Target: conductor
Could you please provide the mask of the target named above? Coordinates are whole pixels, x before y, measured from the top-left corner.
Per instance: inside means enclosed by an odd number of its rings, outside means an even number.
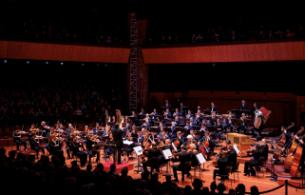
[[[113,141],[115,145],[114,156],[114,163],[121,164],[121,156],[123,144],[123,131],[118,127],[120,126],[116,124],[114,128],[112,130]]]

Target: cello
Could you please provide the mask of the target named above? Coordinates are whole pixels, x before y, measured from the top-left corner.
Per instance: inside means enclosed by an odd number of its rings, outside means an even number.
[[[302,145],[298,145],[296,151],[294,155],[293,161],[290,169],[290,175],[293,177],[297,176],[299,172],[299,167],[300,165],[303,152],[303,148]]]
[[[295,139],[294,139],[288,153],[290,155],[288,156],[287,157],[284,162],[284,167],[285,171],[289,171],[291,167],[291,166],[293,163],[295,156],[293,155],[294,151],[295,153],[298,146],[298,144]]]

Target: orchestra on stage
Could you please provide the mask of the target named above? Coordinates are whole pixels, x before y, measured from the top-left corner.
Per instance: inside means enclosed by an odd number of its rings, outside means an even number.
[[[167,167],[166,173],[172,172],[176,181],[178,181],[177,171],[181,171],[182,180],[191,176],[190,172],[192,168],[197,167],[202,171],[204,164],[199,159],[198,154],[202,155],[205,161],[213,161],[214,168],[213,178],[219,177],[223,179],[228,178],[230,173],[238,170],[240,162],[239,157],[246,157],[247,159],[244,163],[244,175],[255,176],[257,171],[267,166],[268,154],[272,152],[272,163],[283,163],[287,172],[293,176],[297,176],[304,172],[304,151],[305,131],[303,126],[296,132],[294,123],[282,127],[280,136],[275,138],[272,143],[261,134],[272,112],[264,107],[258,107],[255,102],[252,108],[248,107],[245,100],[241,101],[239,108],[230,110],[226,113],[221,114],[213,101],[208,108],[203,109],[199,106],[194,110],[188,108],[182,103],[176,108],[172,108],[167,99],[164,104],[159,110],[154,108],[152,112],[145,112],[143,108],[139,113],[132,111],[130,115],[124,116],[118,108],[112,116],[107,112],[103,121],[91,126],[85,124],[79,125],[71,123],[64,124],[59,120],[53,126],[46,121],[41,121],[40,125],[32,124],[30,128],[18,127],[12,132],[17,151],[34,151],[37,160],[41,154],[50,155],[61,153],[68,159],[78,159],[82,167],[93,161],[99,163],[103,159],[112,161],[117,164],[134,158],[136,146],[144,149],[141,154],[136,153],[138,164],[147,173],[160,172],[161,167]],[[245,139],[254,141],[246,148],[235,140]],[[229,140],[229,134],[237,137]],[[281,160],[283,156],[286,160]]]

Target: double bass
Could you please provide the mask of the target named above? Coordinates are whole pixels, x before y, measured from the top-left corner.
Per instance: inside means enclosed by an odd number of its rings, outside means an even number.
[[[297,176],[299,172],[299,169],[301,162],[302,155],[304,151],[303,152],[303,148],[302,145],[298,145],[296,151],[294,155],[293,161],[290,169],[290,175],[293,177]]]

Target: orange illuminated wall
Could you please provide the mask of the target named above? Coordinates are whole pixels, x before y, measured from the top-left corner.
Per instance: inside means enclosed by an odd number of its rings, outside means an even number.
[[[285,42],[263,43],[234,44],[226,44],[214,45],[200,46],[178,47],[154,48],[150,48],[144,49],[144,56],[146,64],[165,64],[188,63],[199,63],[222,62],[249,62],[272,61],[288,61],[305,60],[305,41],[297,41],[293,42]]]
[[[225,44],[198,46],[173,47],[155,48],[144,48],[143,51],[145,64],[165,64],[188,63],[230,62],[248,62],[271,61],[300,61],[305,60],[305,41],[294,41],[290,42],[256,43],[232,44]],[[99,46],[86,46],[62,44],[36,43],[12,41],[0,41],[0,58],[17,59],[55,60],[79,61],[86,62],[128,63],[129,48],[119,48]]]
[[[0,41],[0,58],[17,59],[47,60],[66,61],[97,62],[120,63],[127,63],[129,55],[129,48],[114,48],[110,47],[88,46],[73,45],[63,44],[35,43],[29,42],[5,41]]]

